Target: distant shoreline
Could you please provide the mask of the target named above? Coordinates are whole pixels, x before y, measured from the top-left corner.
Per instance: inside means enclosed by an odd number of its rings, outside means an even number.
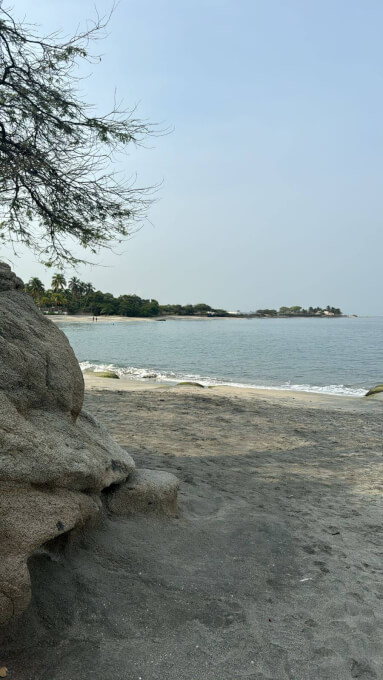
[[[358,315],[354,314],[288,314],[281,314],[271,315],[263,314],[254,314],[246,314],[233,316],[232,318],[263,319],[295,319],[299,318],[302,319],[313,318],[317,319],[324,318],[328,319],[351,318],[358,318]]]
[[[320,319],[359,318],[355,315],[340,315],[336,316],[318,315],[309,315],[305,316],[301,315],[272,316],[248,315],[211,316],[179,315],[174,315],[151,317],[136,317],[112,315],[110,316],[105,315],[92,317],[91,315],[45,314],[46,317],[55,322],[80,323],[110,323],[133,322],[137,321],[142,322],[159,322],[179,320],[186,321],[212,321],[234,319],[238,320],[251,319],[265,319],[269,320],[280,319]],[[92,320],[97,318],[97,322]]]
[[[236,318],[239,317],[222,317],[200,316],[180,316],[182,315],[151,317],[140,317],[118,316],[103,316],[93,317],[89,315],[44,315],[48,318],[55,322],[88,323],[105,323],[110,322],[114,323],[131,322],[156,322],[178,320],[191,321],[195,320],[212,321],[219,319]],[[97,322],[92,320],[97,318]]]

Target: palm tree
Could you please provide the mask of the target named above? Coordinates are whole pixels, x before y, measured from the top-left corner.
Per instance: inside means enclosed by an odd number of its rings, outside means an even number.
[[[39,305],[41,296],[45,291],[44,285],[38,277],[32,277],[29,281],[26,287],[28,291],[31,295],[36,303]]]
[[[59,292],[55,291],[51,296],[51,299],[54,304],[57,308],[62,308],[65,304],[65,298],[63,294]]]
[[[83,285],[79,278],[75,277],[71,277],[73,278],[69,281],[68,287],[72,294],[75,299],[77,298],[78,294],[81,294],[81,290]]]
[[[88,296],[93,293],[95,289],[92,283],[89,282],[84,284],[84,293],[87,297]]]
[[[52,283],[51,281],[52,288],[54,292],[57,292],[64,289],[66,285],[66,280],[63,274],[57,273],[52,277]]]
[[[80,293],[81,297],[86,295],[86,290],[87,284],[85,282],[81,281],[80,284]]]

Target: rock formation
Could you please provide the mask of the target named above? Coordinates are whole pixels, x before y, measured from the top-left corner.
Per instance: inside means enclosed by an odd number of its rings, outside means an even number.
[[[173,474],[163,471],[140,469],[133,472],[130,476],[127,481],[122,484],[107,497],[107,504],[111,512],[120,515],[128,516],[132,514],[146,512],[170,516],[177,516],[177,496],[179,485],[179,481]]]
[[[105,429],[99,426],[92,417],[82,411],[84,388],[83,377],[77,361],[66,337],[52,322],[41,314],[29,296],[22,291],[23,283],[12,272],[8,265],[0,262],[0,552],[0,626],[26,608],[30,598],[30,585],[27,560],[33,551],[47,541],[82,524],[89,518],[96,514],[100,505],[99,492],[110,485],[126,480],[135,467],[130,455],[116,444]]]

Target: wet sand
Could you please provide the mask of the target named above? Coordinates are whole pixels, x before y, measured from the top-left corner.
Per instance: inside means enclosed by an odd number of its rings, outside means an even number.
[[[7,665],[17,680],[86,680],[95,676],[107,680],[229,680],[244,678],[256,680],[366,680],[383,678],[383,501],[382,400],[225,388],[167,387],[87,376],[86,408],[107,426],[118,442],[132,453],[138,467],[169,470],[181,479],[179,518],[166,520],[147,516],[126,519],[106,515],[65,552],[39,554],[30,560],[34,595],[30,610],[0,638],[0,665]]]

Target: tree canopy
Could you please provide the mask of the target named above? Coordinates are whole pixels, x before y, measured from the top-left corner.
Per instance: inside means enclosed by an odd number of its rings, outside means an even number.
[[[143,299],[135,294],[125,294],[115,297],[111,294],[96,290],[90,282],[86,283],[75,277],[67,281],[61,273],[57,272],[51,278],[51,288],[46,289],[44,285],[38,277],[32,277],[24,288],[31,296],[39,307],[46,313],[58,313],[104,315],[114,315],[134,317],[155,317],[160,315],[213,316],[229,316],[227,311],[220,309],[214,309],[205,303],[182,305],[175,304],[169,305],[160,305],[156,299]]]
[[[307,310],[298,305],[289,307],[285,306],[281,306],[278,311],[275,309],[259,309],[250,315],[265,317],[287,317],[328,316],[326,315],[335,316],[342,316],[342,312],[340,308],[327,305],[326,308],[310,306]]]
[[[135,187],[129,180],[121,180],[110,168],[116,153],[131,144],[140,144],[154,130],[146,122],[136,119],[133,112],[122,111],[116,106],[107,114],[100,116],[79,96],[79,80],[74,68],[82,61],[97,61],[90,52],[91,43],[102,36],[107,20],[97,19],[89,30],[64,40],[59,34],[41,37],[34,27],[17,22],[9,11],[2,8],[0,2],[0,241],[26,244],[47,264],[77,263],[83,261],[75,257],[68,246],[68,238],[93,252],[129,235],[144,214],[149,200],[147,190]]]

